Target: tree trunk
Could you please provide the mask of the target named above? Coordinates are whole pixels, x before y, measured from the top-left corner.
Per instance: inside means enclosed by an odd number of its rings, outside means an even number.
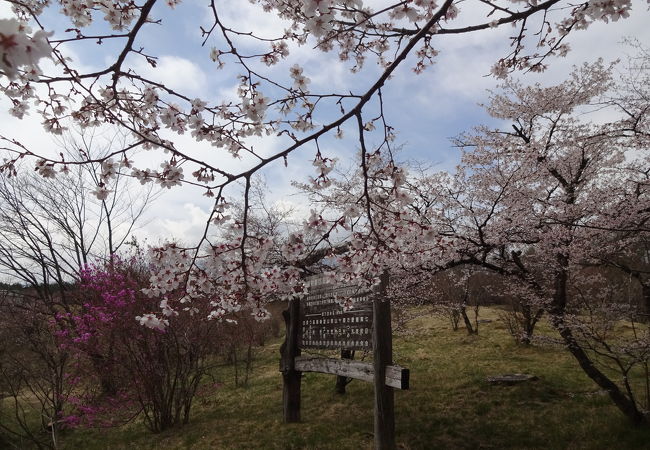
[[[100,380],[101,391],[103,396],[115,396],[118,390],[116,381],[110,363],[107,363],[103,355],[96,353],[92,353],[89,355],[95,370]]]
[[[639,279],[642,290],[642,294],[644,311],[643,312],[645,316],[644,318],[646,322],[650,321],[650,284],[641,281],[640,277]]]
[[[465,305],[460,309],[460,313],[462,317],[465,324],[468,335],[477,335],[478,333],[478,327],[475,328],[472,324],[467,314]]]
[[[580,366],[588,377],[609,394],[610,398],[623,414],[627,417],[636,425],[650,425],[648,419],[637,407],[636,403],[625,395],[621,389],[615,383],[596,367],[594,363],[575,338],[569,326],[565,323],[564,318],[567,302],[567,294],[568,274],[567,265],[561,261],[561,268],[556,277],[555,290],[551,313],[551,323],[561,336],[569,351],[578,362]],[[559,259],[567,259],[564,255]]]
[[[458,310],[457,309],[453,309],[450,314],[450,319],[452,326],[453,331],[457,331],[459,327],[458,325],[460,320],[460,314]]]
[[[564,325],[561,319],[552,321],[566,344],[568,349],[577,361],[583,370],[596,384],[607,392],[614,403],[624,415],[630,419],[634,425],[650,425],[648,419],[637,407],[636,403],[626,396],[621,389],[596,367],[584,350],[575,339],[570,329]]]
[[[534,315],[531,309],[530,305],[525,304],[521,304],[521,313],[523,317],[520,324],[522,329],[523,334],[520,338],[520,343],[526,345],[530,345],[536,324],[543,314],[543,310],[538,308]]]

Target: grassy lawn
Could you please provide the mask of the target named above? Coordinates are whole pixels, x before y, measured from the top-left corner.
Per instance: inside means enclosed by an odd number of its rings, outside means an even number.
[[[407,333],[394,337],[395,362],[411,369],[411,390],[396,392],[396,426],[398,447],[406,449],[459,448],[629,449],[650,447],[650,430],[632,428],[603,393],[585,376],[567,353],[557,348],[521,347],[514,344],[494,310],[483,309],[480,317],[494,320],[481,325],[479,336],[467,336],[463,329],[453,332],[447,322],[439,318],[423,317],[411,322]],[[345,397],[334,393],[335,376],[310,373],[304,374],[302,388],[302,423],[287,425],[282,423],[282,384],[278,366],[280,339],[258,349],[253,374],[248,388],[235,388],[231,368],[223,368],[215,375],[222,385],[196,401],[190,424],[156,435],[147,432],[139,422],[118,429],[69,431],[61,438],[64,449],[269,449],[355,449],[372,448],[372,385],[353,380]],[[514,372],[535,374],[539,380],[515,386],[495,386],[486,382],[486,376]]]

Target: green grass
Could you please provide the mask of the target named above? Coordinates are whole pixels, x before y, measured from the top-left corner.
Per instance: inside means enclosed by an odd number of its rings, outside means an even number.
[[[411,390],[395,392],[397,442],[400,449],[542,448],[547,449],[622,449],[649,448],[650,429],[634,429],[610,402],[609,398],[590,381],[566,352],[561,349],[517,346],[508,335],[494,310],[482,309],[481,317],[494,319],[492,323],[481,324],[479,336],[467,336],[463,329],[453,332],[444,320],[426,316],[412,321],[407,335],[394,337],[395,362],[411,369]],[[356,449],[372,448],[373,409],[371,384],[354,380],[348,387],[348,394],[340,396],[333,392],[335,376],[310,373],[304,374],[302,386],[302,424],[282,424],[282,384],[278,366],[280,340],[258,349],[253,375],[247,388],[235,388],[231,369],[223,368],[215,375],[223,385],[211,394],[196,401],[190,424],[155,435],[147,432],[140,422],[116,429],[68,431],[62,438],[62,448],[67,449]],[[514,372],[535,374],[539,380],[515,386],[497,386],[486,383],[486,376]]]

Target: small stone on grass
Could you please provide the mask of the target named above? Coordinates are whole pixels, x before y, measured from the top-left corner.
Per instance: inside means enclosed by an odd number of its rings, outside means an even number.
[[[534,381],[538,379],[538,377],[530,374],[522,374],[516,373],[514,374],[505,374],[487,377],[487,381],[491,384],[512,385],[521,383],[529,381]]]

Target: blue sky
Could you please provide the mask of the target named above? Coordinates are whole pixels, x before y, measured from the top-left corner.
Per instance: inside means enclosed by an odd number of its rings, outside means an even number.
[[[452,170],[458,159],[458,153],[448,139],[479,124],[500,125],[485,114],[479,104],[487,100],[488,90],[496,87],[499,81],[487,76],[494,61],[508,53],[508,36],[513,32],[509,26],[468,35],[442,36],[439,44],[433,43],[440,51],[436,64],[419,75],[412,74],[413,61],[406,61],[383,89],[387,119],[397,132],[396,144],[403,146],[402,158],[432,164],[441,169]],[[153,15],[163,21],[163,26],[149,26],[136,43],[160,58],[158,68],[153,70],[136,57],[129,60],[132,67],[193,97],[206,97],[216,102],[235,97],[237,67],[233,63],[218,71],[208,56],[213,41],[202,47],[199,25],[209,25],[209,12],[206,0],[185,0],[172,11],[163,3],[155,7]],[[635,37],[650,46],[650,14],[646,0],[635,0],[631,18],[610,24],[598,23],[586,30],[573,33],[569,40],[572,50],[566,58],[554,60],[546,73],[519,75],[529,82],[552,83],[567,77],[572,65],[602,57],[606,60],[613,60],[629,50],[618,43],[625,37]],[[188,241],[201,230],[212,203],[202,195],[203,191],[186,187],[165,192],[150,211],[151,222],[140,233],[153,241],[172,235]],[[326,92],[330,90],[364,92],[380,71],[370,60],[361,74],[352,75],[334,54],[324,54],[307,46],[293,47],[287,63],[269,68],[257,65],[272,77],[288,78],[288,67],[295,62],[303,66],[314,91]],[[304,181],[311,172],[314,147],[310,146],[291,155],[288,169],[279,163],[267,168],[265,175],[271,188],[270,201],[296,207],[298,211],[305,211],[304,199],[291,195],[290,180]],[[234,1],[220,1],[224,20],[235,27],[268,36],[279,35],[286,24],[271,14],[262,13],[259,8],[244,0]],[[4,134],[8,130],[32,147],[46,151],[52,148],[51,138],[40,131],[38,117],[30,116],[20,122],[6,113],[8,102],[0,99],[0,121]],[[94,44],[75,45],[71,54],[86,67],[105,67],[118,47],[106,41],[100,48]],[[351,164],[357,148],[353,124],[348,122],[344,140],[324,139],[320,146],[326,156],[339,158],[343,164]],[[179,146],[218,162],[230,170],[237,170],[245,162],[228,160],[207,146],[194,143],[188,134],[175,139]],[[255,147],[267,153],[281,148],[282,140],[267,137],[255,140]],[[66,20],[54,10],[46,16],[46,23],[63,30]],[[11,16],[7,2],[0,1],[0,17]],[[325,120],[336,112],[326,107],[321,120]],[[369,5],[386,2],[366,0]],[[372,116],[372,104],[367,117]],[[242,49],[249,45],[242,41]]]

